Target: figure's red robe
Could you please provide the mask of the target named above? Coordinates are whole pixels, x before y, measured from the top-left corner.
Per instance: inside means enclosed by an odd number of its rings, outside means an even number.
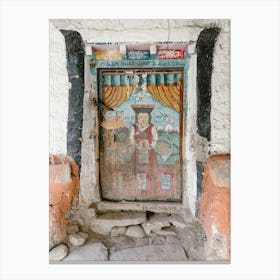
[[[153,139],[153,137],[152,130],[154,126],[153,124],[149,124],[149,126],[143,131],[142,132],[136,124],[133,125],[135,132],[134,137],[136,145],[137,144],[139,144],[141,140],[148,140],[148,141],[151,146]],[[150,164],[156,164],[157,162],[156,158],[155,153],[152,147],[150,146],[148,151],[149,163]],[[139,154],[140,152],[138,148],[136,148],[135,155],[135,163],[138,164],[139,162]]]

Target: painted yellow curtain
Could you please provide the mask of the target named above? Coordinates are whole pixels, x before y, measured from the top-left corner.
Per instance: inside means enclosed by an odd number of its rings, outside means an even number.
[[[158,85],[149,85],[148,84],[147,89],[149,93],[153,94],[154,98],[159,101],[164,105],[171,108],[176,110],[178,112],[180,111],[181,95],[181,86],[179,85],[168,85],[160,84]]]
[[[162,75],[164,74],[152,74],[148,76],[146,81],[142,80],[146,83],[147,87],[147,91],[151,93],[156,100],[160,101],[163,105],[171,108],[179,112],[180,110],[181,99],[182,89],[182,83],[181,76],[176,78],[174,74]],[[122,75],[114,75],[110,76],[104,76],[102,89],[103,103],[111,108],[120,106],[123,102],[127,100],[134,91],[139,87],[139,77],[135,76],[130,77]]]
[[[126,85],[116,85],[112,86],[104,86],[102,89],[103,93],[102,91],[103,100],[104,104],[111,108],[120,106],[123,102],[127,100],[132,92],[139,86],[137,85],[128,86]]]

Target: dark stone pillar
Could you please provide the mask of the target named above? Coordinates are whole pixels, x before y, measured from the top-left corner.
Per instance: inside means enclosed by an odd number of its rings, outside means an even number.
[[[60,30],[64,36],[66,45],[68,78],[71,85],[69,89],[69,102],[68,111],[67,134],[67,155],[71,156],[80,168],[81,162],[81,142],[83,122],[83,109],[84,87],[84,55],[85,57],[84,45],[81,36],[77,31],[67,30]]]
[[[211,82],[213,66],[213,54],[217,37],[220,32],[220,28],[215,27],[213,28],[207,28],[201,31],[200,35],[199,35],[196,47],[197,51],[197,133],[201,136],[205,138],[209,141],[211,140],[211,121],[210,117],[211,109],[211,98],[212,94],[211,89]],[[197,190],[196,211],[195,216],[199,218],[200,208],[200,203],[202,191],[203,173],[205,163],[196,161],[197,173]]]
[[[217,37],[221,29],[216,27],[214,28],[209,28],[202,30],[199,36],[196,47],[197,51],[197,122],[198,134],[203,137],[207,138],[208,141],[210,141],[211,135],[211,122],[210,118],[211,106],[211,80],[213,64],[213,53]]]

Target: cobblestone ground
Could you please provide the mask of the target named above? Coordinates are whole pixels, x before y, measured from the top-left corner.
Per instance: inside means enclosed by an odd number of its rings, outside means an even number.
[[[196,218],[187,218],[182,215],[166,215],[154,214],[148,217],[145,213],[131,213],[115,212],[96,216],[91,221],[92,226],[85,226],[81,218],[73,221],[68,225],[68,235],[63,246],[51,248],[50,253],[50,262],[71,263],[96,262],[112,261],[116,262],[135,261],[203,261],[207,260],[206,253],[206,236],[200,223]]]

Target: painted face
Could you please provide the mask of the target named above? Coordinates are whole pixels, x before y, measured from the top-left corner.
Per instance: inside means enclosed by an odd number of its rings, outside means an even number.
[[[141,128],[143,128],[148,125],[149,121],[149,114],[147,113],[139,113],[138,116],[138,123]]]

